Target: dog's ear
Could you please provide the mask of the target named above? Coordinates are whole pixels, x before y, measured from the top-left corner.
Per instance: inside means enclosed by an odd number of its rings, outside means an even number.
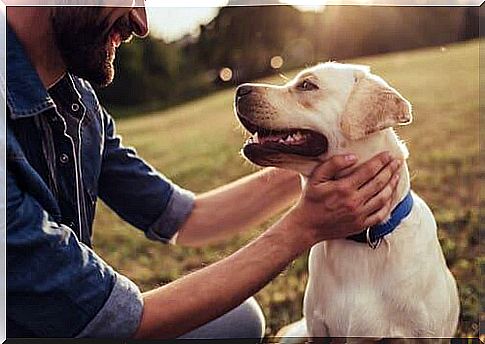
[[[351,140],[359,140],[370,134],[393,126],[409,124],[412,120],[411,107],[410,103],[405,99],[394,89],[387,84],[384,80],[371,74],[360,71],[354,75],[354,86],[341,119],[341,127],[344,135]]]

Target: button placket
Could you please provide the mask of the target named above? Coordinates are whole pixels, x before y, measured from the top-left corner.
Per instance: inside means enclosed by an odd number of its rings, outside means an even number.
[[[84,238],[83,231],[83,222],[86,217],[84,208],[86,207],[83,193],[82,170],[81,163],[82,127],[86,111],[80,92],[76,89],[76,85],[70,74],[67,74],[66,83],[62,89],[56,88],[54,96],[58,96],[56,118],[52,119],[51,126],[59,131],[55,148],[57,157],[54,161],[58,164],[60,177],[64,178],[63,189],[69,190],[73,204],[73,208],[69,207],[69,212],[76,212],[71,214],[66,222],[79,236],[79,239]],[[75,190],[71,193],[71,186],[74,186]]]

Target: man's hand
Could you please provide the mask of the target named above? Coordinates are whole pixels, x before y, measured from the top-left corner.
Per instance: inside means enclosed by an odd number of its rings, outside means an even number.
[[[391,204],[399,179],[399,169],[402,163],[398,160],[392,160],[388,153],[382,153],[357,168],[351,174],[339,179],[335,179],[341,172],[356,164],[356,159],[352,156],[336,156],[316,168],[308,180],[300,200],[292,212],[288,214],[296,226],[301,226],[302,235],[311,245],[323,240],[343,238],[384,221],[391,211]]]
[[[286,265],[318,241],[345,237],[382,220],[390,209],[390,200],[397,181],[396,174],[399,164],[392,162],[388,155],[382,154],[359,167],[351,174],[338,180],[334,178],[357,162],[341,156],[334,158],[318,167],[310,177],[299,202],[295,208],[255,240],[235,253],[218,262],[157,289],[143,294],[144,307],[142,319],[135,338],[174,338],[218,317],[241,303],[259,290],[285,268]]]

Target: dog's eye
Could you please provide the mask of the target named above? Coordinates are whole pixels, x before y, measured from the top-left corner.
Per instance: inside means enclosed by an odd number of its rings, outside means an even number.
[[[304,91],[308,91],[317,90],[318,88],[318,86],[308,80],[304,80],[296,86],[298,90]]]

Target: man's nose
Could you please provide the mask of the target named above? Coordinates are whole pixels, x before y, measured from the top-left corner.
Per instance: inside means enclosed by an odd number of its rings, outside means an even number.
[[[146,11],[144,7],[136,7],[131,10],[129,14],[130,21],[132,25],[133,31],[133,33],[137,36],[141,38],[143,38],[147,36],[149,32],[148,25],[148,21]]]
[[[243,97],[251,93],[252,91],[252,86],[242,84],[244,85],[239,86],[236,91],[236,95],[239,99],[239,97]]]

